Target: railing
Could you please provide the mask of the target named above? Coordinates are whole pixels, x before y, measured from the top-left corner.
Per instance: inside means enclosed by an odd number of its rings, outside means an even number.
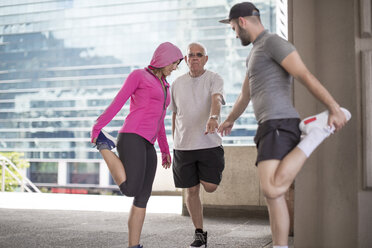
[[[41,192],[27,177],[23,176],[22,176],[22,172],[19,170],[17,166],[12,163],[9,159],[1,155],[0,156],[0,165],[2,168],[2,176],[1,191],[5,192],[5,172],[8,172],[24,189],[28,192],[32,192],[41,193]],[[19,177],[9,169],[9,167],[13,169],[18,173],[21,177]]]

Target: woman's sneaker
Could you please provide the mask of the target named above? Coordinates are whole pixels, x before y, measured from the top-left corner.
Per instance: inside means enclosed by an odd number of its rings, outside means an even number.
[[[102,129],[99,134],[96,141],[96,146],[98,150],[106,149],[111,150],[115,148],[117,144],[117,142],[115,138]]]
[[[199,232],[195,230],[194,239],[193,243],[190,246],[190,248],[206,248],[207,246],[207,232]]]

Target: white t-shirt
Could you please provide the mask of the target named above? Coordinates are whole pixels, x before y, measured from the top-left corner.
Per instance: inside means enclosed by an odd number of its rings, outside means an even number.
[[[206,124],[209,119],[210,115],[212,96],[217,93],[223,95],[223,78],[216,73],[206,70],[201,76],[194,78],[187,73],[177,78],[171,86],[171,103],[169,107],[170,110],[176,113],[174,140],[174,149],[179,150],[193,150],[217,147],[222,144],[222,140],[219,134],[215,133],[205,135]]]

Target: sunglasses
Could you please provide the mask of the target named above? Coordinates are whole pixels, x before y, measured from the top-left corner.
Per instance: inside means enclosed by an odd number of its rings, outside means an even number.
[[[199,53],[193,54],[195,53],[189,53],[188,56],[190,58],[196,57],[200,58],[204,56],[204,54],[203,53]]]

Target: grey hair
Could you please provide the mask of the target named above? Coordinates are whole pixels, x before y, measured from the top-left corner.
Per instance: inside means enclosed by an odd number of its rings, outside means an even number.
[[[207,55],[207,50],[206,48],[202,43],[198,42],[193,42],[189,44],[187,48],[186,54],[188,54],[189,51],[191,46],[196,45],[200,46],[204,51],[204,55]]]

